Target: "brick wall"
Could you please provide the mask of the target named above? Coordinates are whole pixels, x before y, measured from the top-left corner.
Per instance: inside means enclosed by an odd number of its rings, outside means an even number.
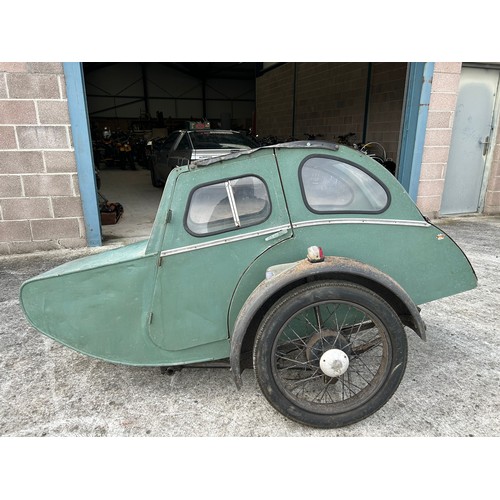
[[[448,159],[451,140],[454,114],[458,95],[461,69],[461,63],[441,63],[435,63],[431,92],[426,133],[417,201],[417,205],[424,214],[432,218],[438,217],[444,188],[446,166]]]
[[[274,69],[257,78],[256,85],[256,132],[261,138],[270,135],[286,138],[292,134],[293,86],[294,65],[290,63]]]
[[[256,87],[256,129],[259,136],[272,135],[285,139],[293,134],[299,140],[306,139],[305,134],[321,135],[324,140],[334,140],[338,135],[355,132],[359,141],[362,129],[367,71],[367,63],[308,63],[288,63],[272,70],[257,78]]]
[[[85,232],[68,111],[62,63],[0,63],[0,254],[21,253],[65,247],[81,247],[86,245]]]
[[[441,63],[435,64],[432,86],[431,97],[420,180],[417,203],[422,212],[432,218],[439,217],[445,182],[446,167],[448,159],[451,140],[454,114],[458,95],[461,70],[461,63]],[[498,127],[495,148],[493,154],[485,198],[483,212],[487,214],[500,214],[500,127]]]
[[[496,214],[500,214],[500,127],[500,122],[497,126],[497,132],[496,143],[493,155],[488,184],[485,196],[484,209],[484,213],[489,215]]]
[[[306,62],[308,63],[288,63],[272,70],[257,78],[256,88],[257,102],[256,120],[257,124],[257,132],[260,136],[273,135],[285,139],[293,134],[298,139],[306,139],[305,134],[320,134],[324,140],[334,140],[340,135],[355,133],[355,141],[362,141],[366,94],[369,68],[368,63]],[[398,148],[406,75],[407,63],[373,63],[372,68],[372,77],[369,100],[370,105],[367,129],[367,141],[376,141],[382,143],[391,157],[396,158]],[[295,104],[295,122],[292,114]],[[295,77],[295,98],[293,92],[294,88]]]
[[[314,63],[298,63],[297,72],[296,97],[296,117],[295,134],[297,138],[304,139],[306,133],[321,134],[325,140],[334,140],[339,136],[352,132],[356,134],[355,140],[360,141],[362,136],[368,66],[366,63]]]
[[[366,137],[367,141],[373,141],[381,143],[386,150],[388,156],[396,161],[399,145],[406,83],[407,63],[390,63],[381,62],[372,64],[372,73],[367,132]]]

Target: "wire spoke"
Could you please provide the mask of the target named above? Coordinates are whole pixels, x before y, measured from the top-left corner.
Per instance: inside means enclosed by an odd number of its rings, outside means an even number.
[[[306,361],[300,361],[296,359],[292,359],[284,356],[278,356],[277,354],[277,358],[281,360],[287,361],[293,364],[295,366],[283,367],[279,369],[282,370],[294,368],[298,366],[306,367],[311,365],[310,362]]]
[[[290,385],[295,386],[296,386],[300,384],[304,384],[318,379],[318,378],[323,377],[323,373],[322,372],[318,374],[318,371],[320,371],[320,370],[316,370],[311,376],[303,379],[296,380],[295,379],[293,384]]]
[[[382,346],[382,340],[379,338],[375,338],[375,339],[360,345],[352,348],[352,352],[357,356],[358,356],[369,351],[375,347]]]
[[[277,383],[284,394],[288,394],[291,402],[314,411],[324,412],[330,404],[338,412],[347,411],[374,393],[382,382],[381,373],[387,369],[388,358],[384,347],[388,334],[378,317],[363,306],[345,299],[336,299],[316,302],[307,307],[299,309],[297,313],[288,319],[278,338],[273,357]],[[320,360],[325,352],[330,350],[343,351],[349,358],[349,364],[346,371],[338,377],[326,376],[320,365]]]
[[[359,360],[363,365],[372,377],[372,380],[375,376],[375,375],[366,364],[359,356],[355,356],[354,360]],[[353,367],[353,371],[368,384],[372,382],[371,381],[369,382],[365,379],[361,373]],[[352,365],[353,364],[349,365],[352,366]]]

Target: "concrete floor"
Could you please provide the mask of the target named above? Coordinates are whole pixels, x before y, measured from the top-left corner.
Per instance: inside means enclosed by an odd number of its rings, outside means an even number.
[[[18,299],[19,288],[24,280],[64,262],[99,250],[67,250],[0,258],[0,436],[306,436],[310,437],[391,436],[500,436],[500,314],[500,217],[470,217],[443,220],[438,224],[460,244],[472,262],[479,279],[478,289],[423,305],[422,315],[427,324],[428,341],[424,343],[414,333],[409,333],[409,359],[406,373],[397,392],[387,404],[373,416],[352,426],[336,430],[314,430],[287,420],[271,408],[259,391],[253,371],[248,370],[243,373],[244,386],[239,392],[235,387],[230,372],[224,369],[185,369],[169,377],[156,368],[141,368],[115,365],[83,356],[43,336],[29,326],[21,311]],[[144,172],[116,172],[116,174],[142,177]],[[146,218],[136,226],[144,229],[150,221]]]
[[[138,167],[138,170],[105,169],[100,170],[101,184],[100,194],[111,202],[120,202],[124,208],[124,213],[116,225],[102,225],[103,245],[111,245],[128,243],[146,238],[149,236],[163,191],[162,189],[152,187],[149,170],[145,170]]]

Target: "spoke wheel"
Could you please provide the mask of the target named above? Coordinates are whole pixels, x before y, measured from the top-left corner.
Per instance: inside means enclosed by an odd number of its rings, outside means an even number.
[[[313,427],[334,428],[352,424],[371,415],[387,402],[396,390],[404,374],[407,356],[407,344],[403,325],[395,312],[380,296],[361,286],[346,282],[334,281],[320,281],[306,284],[294,289],[279,300],[266,314],[258,330],[254,347],[254,364],[257,380],[263,393],[273,407],[288,418]]]

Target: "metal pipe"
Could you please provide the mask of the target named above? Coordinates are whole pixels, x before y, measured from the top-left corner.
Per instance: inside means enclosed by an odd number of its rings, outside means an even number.
[[[364,119],[362,137],[362,143],[364,144],[366,143],[366,139],[368,123],[368,118],[370,102],[370,95],[372,75],[372,64],[370,61],[368,64],[367,82],[366,87],[365,100],[364,115]]]
[[[87,242],[90,247],[101,246],[102,241],[100,217],[97,196],[97,190],[92,149],[90,128],[88,116],[82,63],[63,63],[67,97],[76,162],[80,192],[82,203]]]
[[[291,133],[291,137],[295,137],[295,123],[296,101],[296,94],[297,72],[297,63],[294,63],[294,67],[293,70],[294,72],[293,77],[292,98],[292,120]]]
[[[149,101],[149,94],[148,87],[147,74],[146,65],[143,63],[141,63],[141,70],[143,87],[143,91],[144,97],[143,96],[145,107],[145,111],[148,116],[150,116]]]
[[[409,189],[408,192],[411,198],[415,201],[417,200],[423,154],[427,123],[430,100],[434,67],[434,62],[427,62],[424,67],[422,88],[420,98],[415,138],[415,143],[414,147]]]

